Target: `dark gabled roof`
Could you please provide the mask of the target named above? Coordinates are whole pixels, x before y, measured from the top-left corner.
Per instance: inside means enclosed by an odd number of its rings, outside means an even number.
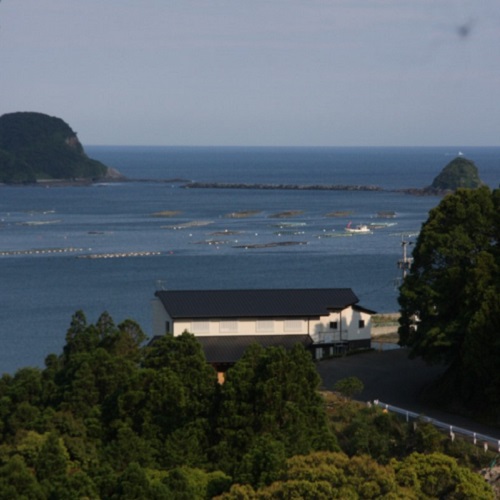
[[[357,304],[353,306],[353,309],[358,311],[373,315],[378,313],[376,311],[366,308]]]
[[[303,345],[307,348],[312,344],[312,338],[308,335],[272,335],[228,336],[221,335],[217,336],[197,336],[196,339],[201,345],[208,363],[222,363],[232,364],[238,361],[243,355],[246,349],[252,344],[256,343],[265,348],[270,347],[283,347],[290,350],[295,344],[299,343]]]
[[[277,289],[223,290],[195,290],[158,291],[154,294],[160,299],[165,309],[172,319],[245,318],[286,317],[318,317],[326,314],[332,310],[341,310],[358,302],[358,298],[350,288],[340,288],[338,289]]]

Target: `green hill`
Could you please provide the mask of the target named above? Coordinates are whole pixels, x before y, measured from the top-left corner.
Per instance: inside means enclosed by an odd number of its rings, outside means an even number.
[[[15,112],[0,116],[0,182],[7,183],[30,183],[38,180],[81,179],[92,180],[106,177],[109,171],[108,167],[98,161],[89,158],[86,154],[74,131],[62,119],[35,112]]]
[[[438,176],[433,181],[430,189],[439,190],[455,190],[458,188],[478,188],[483,184],[479,177],[478,170],[474,162],[462,156],[458,156],[445,166]]]

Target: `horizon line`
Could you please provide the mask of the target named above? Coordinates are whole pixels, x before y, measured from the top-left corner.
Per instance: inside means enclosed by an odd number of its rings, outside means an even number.
[[[232,145],[214,144],[210,145],[198,144],[199,145],[191,144],[121,144],[87,143],[84,147],[140,147],[163,148],[226,148],[253,149],[307,149],[341,149],[362,148],[367,149],[390,148],[396,149],[426,148],[452,148],[457,149],[457,155],[464,149],[471,148],[500,148],[500,145],[408,145]]]

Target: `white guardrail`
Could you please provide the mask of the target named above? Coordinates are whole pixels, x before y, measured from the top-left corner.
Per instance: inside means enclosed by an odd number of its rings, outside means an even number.
[[[384,403],[378,400],[374,400],[373,404],[387,411],[393,412],[404,416],[408,422],[412,419],[430,423],[436,427],[445,431],[448,431],[452,442],[457,434],[470,439],[475,445],[483,446],[484,451],[488,451],[490,447],[500,453],[500,439],[489,436],[445,423],[429,417]]]

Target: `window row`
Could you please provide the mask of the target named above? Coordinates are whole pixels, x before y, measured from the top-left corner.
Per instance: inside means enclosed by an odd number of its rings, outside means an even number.
[[[237,320],[223,320],[218,322],[219,327],[218,328],[219,333],[239,333],[241,325]],[[304,331],[305,323],[303,320],[283,320],[283,332],[295,333]],[[257,320],[255,323],[255,333],[275,333],[276,322],[273,320]],[[193,321],[191,324],[191,332],[195,334],[210,333],[210,321]]]

